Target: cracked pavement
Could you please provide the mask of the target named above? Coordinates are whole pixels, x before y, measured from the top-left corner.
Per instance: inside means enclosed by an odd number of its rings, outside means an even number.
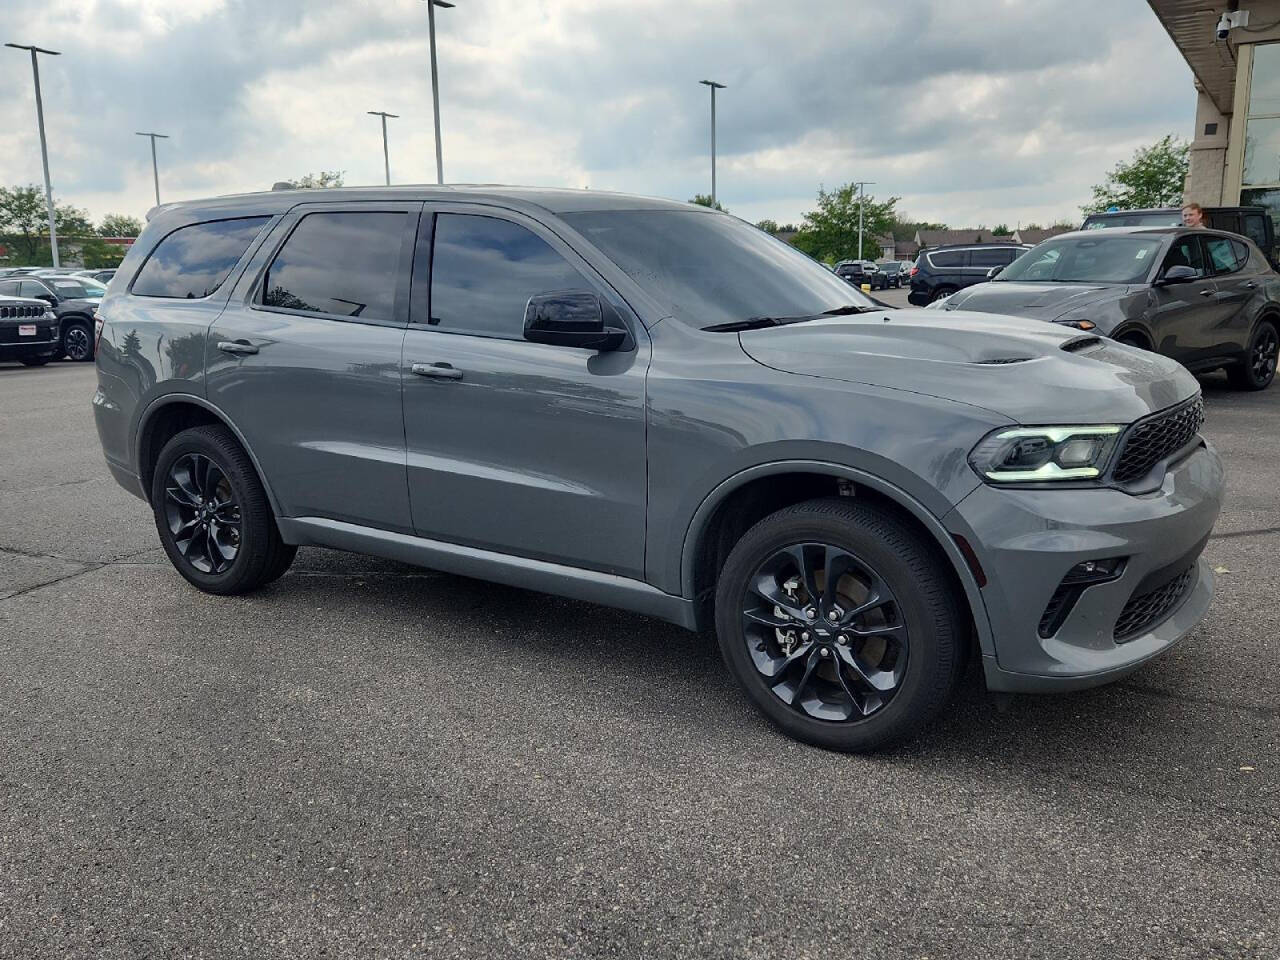
[[[1206,381],[1207,434],[1228,461],[1229,501],[1207,555],[1222,572],[1210,618],[1175,650],[1118,685],[1070,696],[1014,698],[1003,713],[973,673],[939,724],[922,740],[889,754],[852,758],[807,748],[775,734],[737,695],[710,641],[634,615],[357,556],[304,549],[287,577],[251,598],[202,596],[173,573],[157,543],[147,507],[114,485],[103,466],[91,418],[92,368],[64,363],[40,369],[0,367],[0,957],[501,957],[1275,957],[1280,955],[1280,678],[1277,465],[1280,460],[1280,388],[1247,396]]]

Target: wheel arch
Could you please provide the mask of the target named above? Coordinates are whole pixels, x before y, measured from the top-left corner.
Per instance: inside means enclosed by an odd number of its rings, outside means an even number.
[[[750,467],[721,482],[696,509],[686,533],[681,556],[681,593],[694,601],[699,625],[707,625],[707,603],[729,548],[751,525],[774,511],[815,497],[844,495],[872,499],[890,506],[940,550],[954,576],[972,620],[983,654],[995,653],[990,624],[978,581],[963,552],[940,518],[909,493],[875,475],[842,464],[817,461],[780,461]]]
[[[176,433],[195,426],[215,424],[227,428],[248,456],[262,485],[275,516],[281,516],[279,504],[257,457],[244,436],[227,415],[211,402],[194,394],[170,393],[155,399],[140,416],[133,443],[133,454],[139,480],[146,498],[150,502],[152,476],[161,448]]]
[[[1108,335],[1109,339],[1119,342],[1126,336],[1138,336],[1146,343],[1144,349],[1155,351],[1155,340],[1151,331],[1141,323],[1135,321],[1125,324]]]

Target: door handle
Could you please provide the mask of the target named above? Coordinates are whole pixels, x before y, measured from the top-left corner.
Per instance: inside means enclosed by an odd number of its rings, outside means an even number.
[[[412,363],[411,372],[416,375],[439,379],[458,380],[463,379],[463,371],[459,370],[444,362],[430,363]]]
[[[1254,289],[1257,287],[1257,283],[1252,280],[1245,282],[1244,286],[1250,289]]]
[[[1205,297],[1210,296],[1215,292],[1209,289],[1202,289],[1199,293],[1200,296]]]
[[[218,349],[229,354],[244,355],[251,355],[259,353],[259,348],[243,340],[235,341],[220,341],[217,345]]]

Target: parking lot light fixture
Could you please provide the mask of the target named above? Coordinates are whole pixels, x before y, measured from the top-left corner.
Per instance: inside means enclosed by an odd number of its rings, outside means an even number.
[[[381,117],[382,137],[384,152],[384,159],[385,181],[386,185],[390,187],[389,158],[387,131],[387,124],[386,122],[388,118],[398,118],[398,115],[391,114],[381,111],[366,111],[370,115]]]
[[[433,99],[433,106],[437,175],[437,184],[444,184],[443,175],[440,110],[434,10],[437,6],[443,8],[453,8],[455,4],[446,0],[427,0],[429,25],[430,59]]]
[[[152,159],[153,161],[153,175],[156,205],[159,206],[161,202],[160,197],[158,181],[158,167],[155,142],[157,138],[165,139],[170,138],[166,135],[152,132],[137,132],[136,135],[150,138]]]
[[[50,236],[52,263],[55,268],[60,267],[55,224],[55,211],[52,195],[47,146],[44,124],[42,100],[37,59],[38,54],[58,56],[60,52],[29,45],[6,43],[5,46],[30,52],[33,74],[38,126],[42,158]]]
[[[716,203],[717,190],[716,179],[716,89],[724,89],[727,85],[711,80],[703,80],[698,82],[709,87],[711,95],[711,197],[713,208]]]

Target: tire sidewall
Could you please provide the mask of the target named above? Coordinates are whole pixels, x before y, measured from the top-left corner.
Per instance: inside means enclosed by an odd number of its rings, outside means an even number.
[[[718,583],[716,610],[717,636],[723,656],[753,702],[786,733],[816,745],[841,750],[870,749],[898,739],[902,729],[914,729],[920,712],[928,709],[925,700],[940,667],[937,627],[926,611],[927,604],[903,558],[852,524],[838,530],[815,518],[792,517],[770,529],[762,539],[746,535],[729,556]],[[750,658],[740,615],[750,575],[777,549],[803,542],[825,542],[853,553],[884,578],[897,600],[908,634],[907,666],[901,685],[889,704],[865,719],[839,722],[821,720],[804,715],[774,695]]]
[[[1250,341],[1244,362],[1244,376],[1251,389],[1260,390],[1269,386],[1275,379],[1276,373],[1273,369],[1271,376],[1266,381],[1260,381],[1254,376],[1252,364],[1253,354],[1260,340],[1268,329],[1275,336],[1280,336],[1280,329],[1274,321],[1268,318],[1260,322],[1255,329]]]
[[[74,361],[83,362],[93,361],[94,356],[92,327],[84,321],[79,319],[68,321],[63,331],[60,345],[61,355],[65,356]],[[78,328],[83,332],[86,338],[87,347],[85,357],[75,357],[70,353],[68,340],[72,332]]]
[[[155,522],[162,546],[174,566],[183,577],[196,586],[209,592],[221,592],[244,578],[248,564],[266,545],[259,546],[260,531],[247,515],[247,498],[252,495],[252,478],[246,478],[238,465],[215,443],[199,431],[188,431],[174,437],[160,452],[152,477],[151,500]],[[166,512],[166,489],[169,470],[180,457],[195,452],[212,460],[229,480],[236,500],[241,507],[241,539],[235,560],[225,572],[208,575],[192,566],[178,549],[169,530]]]

